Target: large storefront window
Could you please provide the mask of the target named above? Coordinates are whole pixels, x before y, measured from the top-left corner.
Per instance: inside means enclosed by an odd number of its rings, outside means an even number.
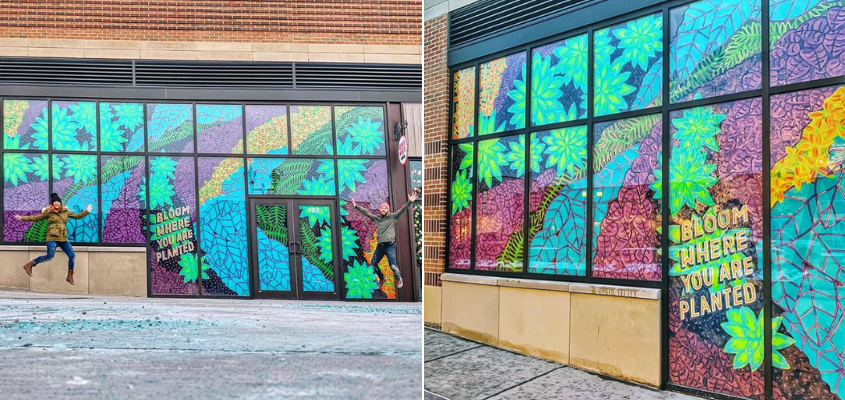
[[[570,281],[666,289],[667,384],[739,398],[830,399],[845,397],[845,340],[838,328],[845,322],[841,239],[844,235],[845,185],[841,184],[845,159],[845,51],[845,1],[705,0],[667,6],[662,4],[608,23],[587,24],[520,47],[494,51],[492,56],[455,66],[449,164],[450,186],[446,269],[451,272]],[[467,131],[467,110],[475,112],[479,137]],[[530,64],[530,74],[516,71]]]
[[[385,110],[381,105],[238,104],[130,102],[22,99],[2,99],[3,132],[3,243],[37,244],[45,240],[47,224],[17,221],[13,216],[38,214],[47,204],[51,192],[57,193],[68,207],[77,212],[92,204],[91,216],[68,223],[70,241],[88,245],[148,246],[150,295],[254,296],[254,288],[295,298],[324,294],[342,298],[397,298],[394,276],[385,259],[379,267],[388,279],[380,290],[376,284],[374,271],[368,266],[376,245],[375,225],[346,202],[351,198],[375,213],[380,204],[391,200],[398,208],[405,199],[389,199]]]

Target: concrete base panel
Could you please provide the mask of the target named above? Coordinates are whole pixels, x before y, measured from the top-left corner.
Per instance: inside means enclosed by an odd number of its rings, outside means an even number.
[[[30,280],[28,276],[22,268],[22,265],[29,261],[29,251],[5,251],[0,254],[0,287],[30,290]]]
[[[499,308],[500,312],[499,341],[499,347],[557,362],[566,364],[570,362],[569,356],[570,308],[570,293],[562,292],[501,287]]]
[[[471,284],[444,281],[442,288],[442,330],[466,338],[493,345],[498,345],[499,315],[499,286]]]
[[[89,291],[93,294],[114,295],[140,297],[145,297],[147,293],[146,253],[142,252],[130,253],[106,252],[90,252],[89,257]]]
[[[441,309],[442,299],[442,288],[437,286],[427,286],[423,286],[424,316],[424,323],[432,325],[439,326],[442,321]]]
[[[84,252],[75,252],[75,260],[74,275],[75,285],[70,285],[66,280],[68,269],[68,258],[61,250],[57,249],[54,258],[50,261],[39,264],[33,269],[33,276],[31,279],[30,290],[37,292],[87,294],[88,292],[88,253]],[[46,253],[46,246],[44,251],[30,251],[30,258],[33,259]]]

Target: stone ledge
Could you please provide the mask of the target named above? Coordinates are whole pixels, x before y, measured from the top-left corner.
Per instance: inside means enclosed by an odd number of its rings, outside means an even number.
[[[573,293],[609,296],[646,299],[651,300],[656,300],[660,299],[661,293],[660,289],[632,287],[609,285],[580,283],[572,283],[569,290]]]
[[[105,247],[81,246],[73,246],[74,252],[126,252],[139,253],[146,252],[146,247],[111,247],[113,246]],[[38,246],[16,245],[0,245],[0,251],[44,251],[46,247],[44,245]],[[56,250],[60,252],[62,250]]]
[[[441,282],[449,282],[464,283],[484,285],[493,286],[498,286],[499,277],[491,277],[474,275],[470,275],[450,273],[445,273],[441,275]]]
[[[595,295],[645,299],[650,300],[659,300],[661,296],[661,289],[633,287],[598,284],[554,281],[493,277],[451,273],[445,273],[441,275],[441,282],[450,282],[528,289],[543,290]]]
[[[512,278],[500,278],[498,282],[499,286],[506,287],[526,289],[547,290],[551,291],[570,292],[570,282],[547,281],[539,280],[514,279]]]

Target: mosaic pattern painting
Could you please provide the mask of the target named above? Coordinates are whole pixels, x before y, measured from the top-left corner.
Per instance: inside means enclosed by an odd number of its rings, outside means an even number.
[[[96,155],[66,154],[53,154],[52,161],[52,178],[53,192],[58,194],[62,199],[63,204],[69,208],[71,212],[80,213],[88,204],[92,205],[93,209],[89,215],[81,219],[69,219],[67,223],[68,235],[68,240],[73,243],[95,243],[99,241],[99,206],[98,164]],[[45,207],[49,203],[45,201],[41,207]]]
[[[328,106],[294,106],[290,106],[292,154],[309,155],[331,155],[335,154],[332,139],[332,109]],[[368,126],[372,128],[372,118]],[[349,141],[349,145],[354,144]]]
[[[595,31],[594,36],[594,115],[600,116],[641,109],[652,106],[658,106],[662,103],[663,25],[662,16],[657,14],[647,16]]]
[[[148,151],[157,152],[190,153],[194,151],[194,135],[193,106],[189,104],[158,104],[148,103],[146,115]]]
[[[144,105],[140,103],[114,103],[100,102],[99,106],[100,130],[100,150],[104,152],[144,152]]]
[[[11,242],[32,242],[43,243],[46,237],[46,221],[30,222],[15,220],[14,215],[36,215],[41,213],[41,208],[46,206],[49,202],[49,160],[46,154],[37,155],[33,154],[11,153],[3,153],[3,208],[4,214],[3,233],[4,241]]]
[[[257,253],[259,288],[263,291],[291,291],[290,252],[288,246],[287,205],[259,205],[254,206],[257,243]]]
[[[670,44],[670,100],[675,102],[742,92],[761,88],[761,54],[762,44],[761,39],[760,0],[703,0],[670,10],[672,36]]]
[[[539,47],[532,52],[531,113],[531,126],[536,126],[585,118],[587,112],[588,42],[587,35],[585,34]]]
[[[146,189],[148,181],[150,238],[149,243],[151,295],[198,295],[198,278],[201,271],[197,254],[197,223],[194,157],[184,157],[154,156],[149,158],[149,179],[142,186],[142,191]],[[205,264],[201,267],[207,271],[208,267]]]
[[[449,267],[457,269],[470,269],[471,265],[472,220],[473,200],[473,162],[474,144],[470,143],[452,146],[451,154],[452,166],[451,188],[450,215]]]
[[[374,156],[385,155],[385,142],[384,107],[359,107],[339,106],[334,108],[335,116],[335,128],[337,140],[337,155],[362,156]]]
[[[587,164],[587,130],[584,126],[531,133],[529,167],[522,168],[517,164],[517,176],[521,177],[530,167],[529,219],[529,238],[530,242],[528,272],[557,275],[586,275],[586,258],[587,188],[586,184]],[[508,153],[508,158],[518,161],[518,153]],[[512,237],[520,238],[523,232],[515,232]],[[521,247],[522,239],[516,241]],[[521,162],[525,164],[524,153]]]
[[[206,104],[197,104],[196,109],[197,151],[201,153],[220,153],[243,153],[243,110],[241,105],[221,104],[210,105]]]
[[[96,102],[72,102],[54,101],[52,104],[51,121],[52,149],[63,151],[97,151],[97,130],[98,126]]]
[[[845,75],[845,1],[841,0],[762,0],[770,2],[770,73],[772,86],[782,85]]]
[[[482,63],[479,68],[478,134],[481,135],[507,131],[524,128],[526,119],[526,53],[519,53]]]
[[[3,100],[3,148],[7,150],[46,150],[48,146],[48,117],[47,113],[48,103],[42,100]]]
[[[524,225],[524,183],[526,167],[524,135],[484,140],[477,143],[478,194],[476,198],[475,251],[475,270],[491,270],[507,272],[521,272],[523,268],[523,242],[521,233]]]
[[[744,398],[761,398],[764,390],[764,352],[762,260],[762,106],[759,98],[671,112],[670,195],[668,203],[671,218],[669,228],[669,329],[669,382],[687,387]],[[773,348],[780,353],[793,344],[778,331],[779,325],[773,329]],[[660,189],[663,185],[660,170],[655,170],[656,181],[651,188]],[[783,369],[790,368],[775,357],[773,367]]]
[[[845,341],[840,330],[845,316],[845,298],[843,294],[843,237],[845,233],[845,206],[843,163],[845,159],[845,87],[830,87],[773,96],[771,103],[771,190],[772,308],[773,322],[772,331],[777,339],[772,354],[773,366],[774,398],[839,399],[845,397]]]
[[[593,158],[594,162],[593,205],[593,260],[592,275],[598,277],[660,281],[662,274],[660,253],[661,201],[660,177],[654,173],[660,169],[661,150],[663,137],[660,115],[650,115],[641,117],[619,120],[596,124],[594,128]]]
[[[332,231],[331,210],[330,206],[300,205],[298,222],[299,226],[300,241],[302,245],[302,252],[300,256],[302,276],[303,292],[334,292],[335,267],[334,269],[335,249],[338,243]]]
[[[250,296],[248,239],[243,158],[208,158],[202,157],[198,160],[200,257],[201,261],[203,295],[225,295]]]
[[[475,114],[474,110],[475,104],[475,93],[476,71],[475,67],[470,67],[458,71],[454,73],[453,82],[453,101],[454,107],[453,111],[452,134],[452,139],[458,139],[472,137],[475,131]]]
[[[288,154],[288,131],[287,106],[267,105],[245,105],[246,111],[247,153],[252,154]]]
[[[281,195],[330,196],[335,195],[335,182],[334,161],[330,159],[280,158],[248,158],[248,177],[249,193],[253,195],[262,195],[266,194]],[[342,177],[349,172],[338,170]]]
[[[345,159],[338,161],[341,223],[340,230],[341,257],[343,261],[343,277],[346,289],[345,298],[350,299],[396,299],[395,277],[387,262],[386,257],[382,259],[378,267],[386,278],[382,289],[378,289],[375,279],[376,275],[370,264],[371,259],[377,245],[375,225],[371,220],[353,208],[350,199],[354,199],[357,204],[375,214],[379,205],[389,200],[387,164],[385,160]],[[395,201],[396,208],[402,205],[406,199]]]
[[[141,190],[145,174],[145,157],[140,156],[101,156],[102,174],[101,179],[102,217],[101,226],[103,243],[145,244],[146,240],[142,228],[145,223],[144,217],[147,213],[146,202],[146,192]]]

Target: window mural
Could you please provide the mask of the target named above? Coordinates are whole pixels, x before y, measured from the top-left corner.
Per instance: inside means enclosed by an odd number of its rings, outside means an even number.
[[[301,205],[299,209],[299,216],[298,223],[303,248],[300,256],[303,286],[303,291],[310,292],[332,292],[336,289],[334,285],[335,273],[334,265],[336,240],[333,238],[334,234],[331,227],[331,208],[327,206]]]
[[[671,10],[670,72],[670,100],[675,102],[742,92],[761,88],[761,39],[760,0],[702,0]]]
[[[840,335],[843,317],[842,275],[843,234],[845,230],[845,196],[843,192],[843,162],[845,154],[845,87],[829,87],[773,96],[771,103],[771,238],[772,314],[774,399],[784,399],[805,396],[816,399],[839,398],[845,397],[843,349],[845,342]]]
[[[531,114],[531,126],[537,126],[586,118],[587,112],[588,46],[586,33],[584,34],[539,47],[532,52]]]
[[[64,206],[68,207],[71,212],[81,212],[89,204],[93,206],[90,216],[80,219],[71,219],[67,221],[68,240],[73,243],[95,243],[99,241],[99,221],[98,206],[99,202],[98,163],[96,155],[68,154],[54,154],[52,158],[52,191],[60,196]],[[45,207],[50,203],[44,200],[41,207]]]
[[[287,107],[283,105],[245,105],[246,111],[247,153],[252,154],[288,154],[288,132]]]
[[[197,224],[194,157],[153,156],[149,158],[149,215],[150,233],[149,244],[151,294],[156,295],[198,295],[197,279],[201,271],[197,254]],[[202,271],[207,273],[209,266],[203,262]]]
[[[47,113],[48,103],[42,100],[4,100],[3,105],[3,148],[7,150],[46,150],[48,143],[48,117]]]
[[[104,152],[137,152],[144,151],[144,105],[140,103],[113,103],[101,102],[99,106],[100,130],[100,150]]]
[[[145,223],[144,218],[147,212],[146,201],[147,196],[146,191],[141,189],[145,178],[146,164],[143,156],[105,156],[101,157],[101,179],[102,217],[101,226],[103,243],[142,244],[146,243],[143,227]]]
[[[842,21],[845,16],[845,0],[802,0],[798,1],[778,0],[762,0],[770,2],[770,73],[772,86],[782,85],[845,75],[845,25]]]
[[[458,145],[453,145],[451,151],[452,175],[450,183],[451,196],[449,208],[451,216],[450,221],[449,267],[457,269],[470,269],[471,263],[472,217],[474,191],[473,186],[473,171],[474,143],[465,143]]]
[[[345,282],[347,299],[369,298],[396,299],[395,277],[384,257],[378,266],[385,277],[385,282],[380,290],[375,282],[375,273],[369,264],[377,245],[375,225],[371,220],[353,208],[349,200],[353,199],[361,206],[375,213],[380,204],[388,201],[388,193],[387,164],[385,160],[347,159],[338,159],[338,185],[339,189],[341,222],[340,230],[341,256],[343,260],[343,278]]]
[[[3,240],[9,242],[45,242],[47,221],[43,220],[32,223],[15,219],[14,215],[35,215],[41,213],[41,208],[47,205],[49,201],[49,160],[47,154],[29,154],[5,152],[3,156],[3,208],[4,212],[3,227]]]
[[[77,102],[56,101],[52,102],[51,122],[52,149],[66,151],[97,151],[97,130],[98,124],[96,102]]]
[[[760,98],[670,112],[671,123],[670,182],[669,269],[670,382],[683,386],[740,397],[760,397],[763,393],[764,334],[763,329],[762,236],[762,110]],[[790,345],[783,335],[774,331],[774,348],[781,350]],[[775,368],[787,369],[786,365],[775,360]],[[655,186],[661,187],[659,169]]]
[[[250,296],[250,291],[247,223],[243,158],[202,158],[198,159],[199,213],[200,257],[201,255],[203,295],[223,295]]]
[[[332,136],[332,109],[328,106],[294,106],[290,107],[292,154],[309,155],[334,155]],[[367,127],[372,128],[373,124],[371,120]],[[356,134],[361,135],[360,131],[356,129]],[[367,141],[363,137],[357,140]],[[348,143],[352,147],[353,142]]]
[[[593,276],[610,278],[648,280],[660,280],[662,273],[660,253],[661,237],[660,233],[662,196],[660,168],[661,149],[663,138],[661,118],[658,114],[596,124],[594,128],[593,163],[595,172],[593,178]]]
[[[530,273],[561,275],[586,275],[586,216],[587,134],[586,126],[579,126],[548,131],[532,133],[529,152],[531,177],[529,199],[529,260],[528,269]],[[508,158],[519,159],[519,153],[509,153]],[[522,176],[526,170],[518,167],[516,176]],[[522,236],[522,232],[515,232],[514,237]]]
[[[595,31],[594,36],[594,115],[599,116],[640,109],[661,104],[662,80],[662,48],[663,26],[662,16],[658,14],[645,16],[637,19]],[[570,57],[576,53],[565,54]]]
[[[160,104],[148,103],[147,108],[147,131],[148,151],[155,152],[192,153],[194,149],[194,127],[193,106],[189,104]]]
[[[335,196],[335,180],[334,161],[330,159],[281,158],[249,158],[247,162],[248,166],[248,174],[249,194],[254,195],[262,195],[266,194],[283,195]],[[341,180],[349,171],[339,171]]]
[[[287,222],[287,205],[259,205],[255,205],[255,218],[257,245],[257,259],[259,275],[259,288],[263,291],[290,291],[292,288],[291,284],[289,238]]]
[[[213,105],[203,104],[196,105],[197,152],[202,153],[243,153],[243,112],[241,105],[233,105],[217,104]]]
[[[510,272],[521,272],[523,268],[523,256],[524,196],[525,192],[524,181],[527,168],[525,164],[526,147],[524,135],[479,141],[477,146],[478,190],[476,201],[476,219],[475,270],[492,270]]]
[[[413,211],[414,231],[414,237],[416,244],[416,257],[417,265],[420,269],[422,265],[423,235],[423,224],[422,213],[423,207],[422,200],[423,196],[422,192],[423,182],[423,163],[422,159],[411,159],[409,162],[410,178],[410,186],[411,190],[415,189],[420,190],[419,198],[416,203]]]
[[[526,53],[519,53],[493,60],[480,65],[478,118],[479,122],[478,133],[481,135],[520,129],[525,127],[526,111]]]
[[[385,146],[384,107],[358,107],[338,106],[334,108],[338,155],[363,156],[385,156]],[[300,145],[300,149],[304,146]]]
[[[458,71],[454,73],[453,92],[453,115],[452,138],[457,139],[470,137],[474,135],[475,121],[474,122],[475,114],[474,110],[475,104],[475,91],[476,71],[475,67],[470,67]]]

